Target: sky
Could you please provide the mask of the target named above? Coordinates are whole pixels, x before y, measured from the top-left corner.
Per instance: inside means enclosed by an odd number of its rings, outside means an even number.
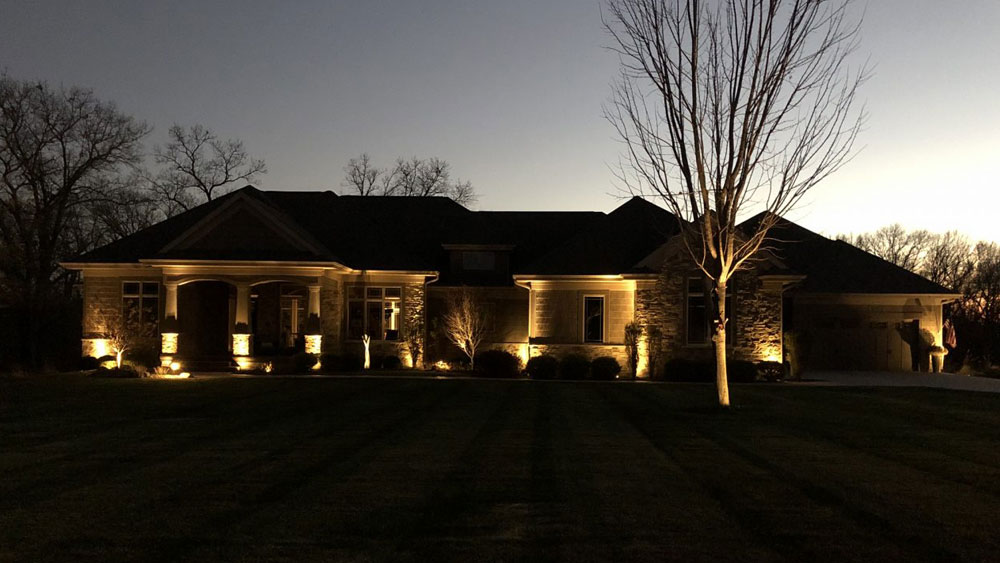
[[[400,156],[440,157],[451,163],[454,175],[472,182],[480,196],[476,208],[499,210],[612,210],[624,198],[611,173],[622,147],[602,113],[619,63],[602,28],[600,0],[413,0],[189,2],[0,1],[0,67],[19,79],[43,79],[53,84],[84,86],[155,128],[148,145],[163,144],[170,124],[203,124],[222,136],[242,139],[251,155],[266,159],[269,173],[256,184],[263,189],[341,190],[346,162],[364,151],[386,166]],[[1000,240],[1000,182],[995,166],[1000,160],[1000,4],[997,0],[860,0],[856,6],[865,12],[857,63],[869,60],[875,71],[861,93],[870,116],[854,161],[811,191],[789,218],[825,234],[865,232],[893,222],[939,232],[956,229],[975,239]]]

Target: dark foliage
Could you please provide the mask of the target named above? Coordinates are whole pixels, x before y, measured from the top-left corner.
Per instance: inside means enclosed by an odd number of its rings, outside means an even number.
[[[127,350],[123,356],[128,361],[144,368],[149,371],[160,365],[159,351],[151,346],[143,346],[134,348]]]
[[[476,373],[487,377],[502,378],[513,378],[519,376],[519,366],[520,362],[518,358],[509,352],[501,350],[487,350],[477,354],[475,361]]]
[[[784,378],[785,372],[785,365],[779,362],[769,362],[764,361],[756,363],[757,373],[757,377],[759,380],[772,382],[776,381],[780,381]]]
[[[683,359],[673,359],[666,362],[662,375],[663,380],[681,382],[699,382],[714,383],[716,379],[716,367],[714,361],[695,361]],[[757,380],[757,366],[751,362],[740,360],[728,360],[727,365],[727,372],[729,381],[735,383],[749,383]]]
[[[591,363],[591,378],[597,380],[614,380],[621,371],[621,367],[619,363],[615,358],[608,356],[595,358]]]
[[[316,355],[304,352],[300,352],[292,356],[291,361],[292,365],[291,365],[293,372],[299,374],[308,373],[316,363],[317,360]]]
[[[387,370],[398,370],[402,368],[402,361],[398,356],[394,355],[387,355],[382,358],[381,364],[381,368]]]
[[[122,367],[108,368],[100,367],[90,375],[93,377],[108,378],[141,378],[141,373],[135,368],[124,364]]]
[[[587,357],[580,354],[568,354],[560,361],[559,378],[566,380],[579,380],[586,379],[589,375],[591,365],[590,361]]]
[[[556,378],[559,368],[559,361],[553,356],[544,355],[534,357],[529,359],[525,370],[531,379],[546,380],[551,380]]]
[[[97,358],[91,356],[81,357],[79,365],[79,369],[83,371],[88,371],[97,369],[100,366],[101,360]]]

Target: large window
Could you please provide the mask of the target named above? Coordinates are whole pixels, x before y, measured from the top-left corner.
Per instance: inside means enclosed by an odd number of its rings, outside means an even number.
[[[687,343],[692,344],[706,344],[711,342],[714,331],[715,322],[718,316],[717,303],[716,298],[706,299],[706,283],[704,278],[698,277],[688,278],[687,291]],[[728,286],[726,298],[726,315],[728,319],[726,330],[726,338],[728,346],[733,344],[735,311],[732,306],[733,302],[732,296],[735,291],[735,284],[731,282]]]
[[[599,343],[604,341],[604,296],[585,296],[583,309],[584,317],[584,324],[583,328],[584,336],[584,342],[594,342]]]
[[[347,312],[348,338],[354,340],[360,340],[364,334],[368,334],[373,340],[398,340],[400,336],[401,324],[401,287],[377,287],[356,285],[348,287],[348,305]]]
[[[159,310],[159,284],[155,282],[125,281],[122,286],[122,316],[124,323],[129,329],[137,331],[143,335],[154,335],[158,332]]]

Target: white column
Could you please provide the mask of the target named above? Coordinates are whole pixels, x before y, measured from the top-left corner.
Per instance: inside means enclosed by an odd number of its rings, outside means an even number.
[[[177,319],[178,309],[177,297],[178,295],[178,282],[164,282],[165,296],[164,317],[168,319],[170,318]]]
[[[249,327],[250,292],[250,285],[247,283],[238,283],[236,286],[237,291],[236,302],[235,323],[238,325],[243,324]],[[249,332],[248,327],[246,332]]]
[[[307,309],[307,313],[309,316],[316,315],[318,318],[320,315],[320,296],[321,286],[317,285],[310,285],[308,288],[309,293]]]
[[[161,324],[161,363],[168,366],[172,361],[172,356],[178,353],[178,337],[179,327],[177,326],[178,318],[178,282],[164,282],[164,318]]]
[[[320,316],[320,297],[321,285],[310,285],[308,288],[309,294],[308,298],[305,343],[305,351],[309,353],[319,355],[322,351],[322,337],[320,333],[318,324]],[[320,365],[317,363],[316,368]]]

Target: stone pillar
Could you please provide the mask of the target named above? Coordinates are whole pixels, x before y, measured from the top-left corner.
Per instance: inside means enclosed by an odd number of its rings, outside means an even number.
[[[236,289],[237,293],[236,298],[235,317],[233,335],[233,355],[239,357],[251,356],[250,344],[251,338],[249,323],[250,297],[250,285],[247,283],[236,283]]]
[[[322,330],[320,318],[321,310],[321,286],[317,284],[308,286],[308,290],[307,319],[305,325],[305,352],[318,355],[322,353]]]

